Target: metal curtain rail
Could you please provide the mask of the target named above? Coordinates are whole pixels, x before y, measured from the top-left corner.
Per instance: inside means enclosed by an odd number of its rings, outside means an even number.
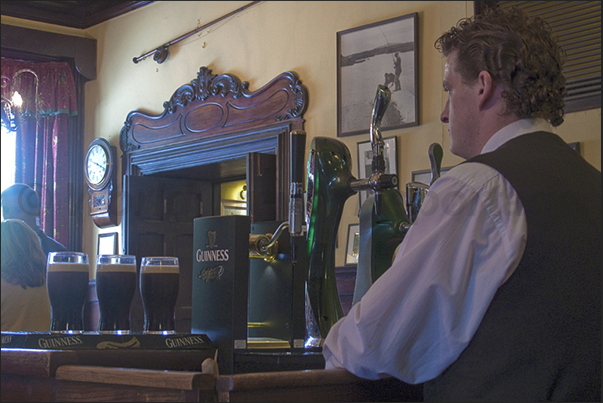
[[[138,57],[133,58],[133,62],[136,64],[140,61],[152,55],[154,55],[153,59],[159,64],[163,63],[167,58],[169,54],[168,51],[168,47],[199,32],[216,23],[225,19],[250,7],[261,1],[254,1],[210,22],[194,30],[168,42],[162,45],[154,50],[148,52]]]

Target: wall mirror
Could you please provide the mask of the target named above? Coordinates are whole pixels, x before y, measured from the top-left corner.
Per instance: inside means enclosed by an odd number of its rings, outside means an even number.
[[[122,237],[124,253],[139,256],[164,255],[179,256],[183,279],[192,276],[193,218],[243,211],[251,217],[252,223],[273,220],[287,221],[290,177],[289,137],[292,130],[303,130],[303,115],[307,107],[307,90],[294,72],[284,72],[256,91],[248,91],[249,84],[230,74],[215,75],[206,67],[201,67],[195,79],[177,89],[165,104],[162,114],[154,115],[136,110],[129,113],[120,135],[120,147],[123,152]],[[190,332],[192,294],[190,287],[181,282],[176,314],[176,331]],[[222,194],[223,184],[234,182],[246,185],[246,204]],[[132,306],[132,331],[142,327],[142,308],[139,296],[135,296]]]

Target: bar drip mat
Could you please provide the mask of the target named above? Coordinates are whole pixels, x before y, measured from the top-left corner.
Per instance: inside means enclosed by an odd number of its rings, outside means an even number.
[[[3,332],[1,334],[2,343],[1,348],[51,349],[62,350],[85,349],[154,349],[169,350],[216,349],[206,334],[172,334],[168,335],[135,333],[121,335],[101,334],[94,332],[89,332],[69,334],[61,334],[46,332]]]

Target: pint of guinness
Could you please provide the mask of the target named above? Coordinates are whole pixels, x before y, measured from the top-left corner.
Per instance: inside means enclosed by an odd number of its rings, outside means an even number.
[[[99,304],[100,317],[98,329],[99,333],[118,334],[126,334],[130,332],[130,309],[132,301],[136,288],[137,277],[136,266],[136,256],[130,255],[98,255],[96,269],[96,288]]]
[[[82,333],[84,329],[83,320],[83,310],[88,289],[89,277],[89,262],[87,254],[78,252],[49,252],[47,262],[47,286],[51,308],[51,322],[50,331],[57,333]]]
[[[175,308],[178,295],[179,285],[179,262],[177,257],[143,257],[141,262],[140,275],[140,289],[144,312],[144,332],[148,333],[171,334],[175,333]]]

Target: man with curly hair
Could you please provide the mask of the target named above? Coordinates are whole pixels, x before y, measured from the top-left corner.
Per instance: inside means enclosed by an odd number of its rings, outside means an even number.
[[[332,327],[325,340],[323,350],[327,368],[345,368],[358,376],[373,379],[392,376],[412,384],[423,383],[425,401],[601,401],[601,174],[550,129],[563,123],[565,86],[562,70],[562,53],[544,22],[516,10],[491,10],[482,15],[464,19],[436,40],[435,46],[446,58],[443,83],[448,98],[440,119],[448,126],[451,152],[467,160],[450,170],[432,185],[417,218],[402,243],[391,267],[378,279],[349,313]]]

